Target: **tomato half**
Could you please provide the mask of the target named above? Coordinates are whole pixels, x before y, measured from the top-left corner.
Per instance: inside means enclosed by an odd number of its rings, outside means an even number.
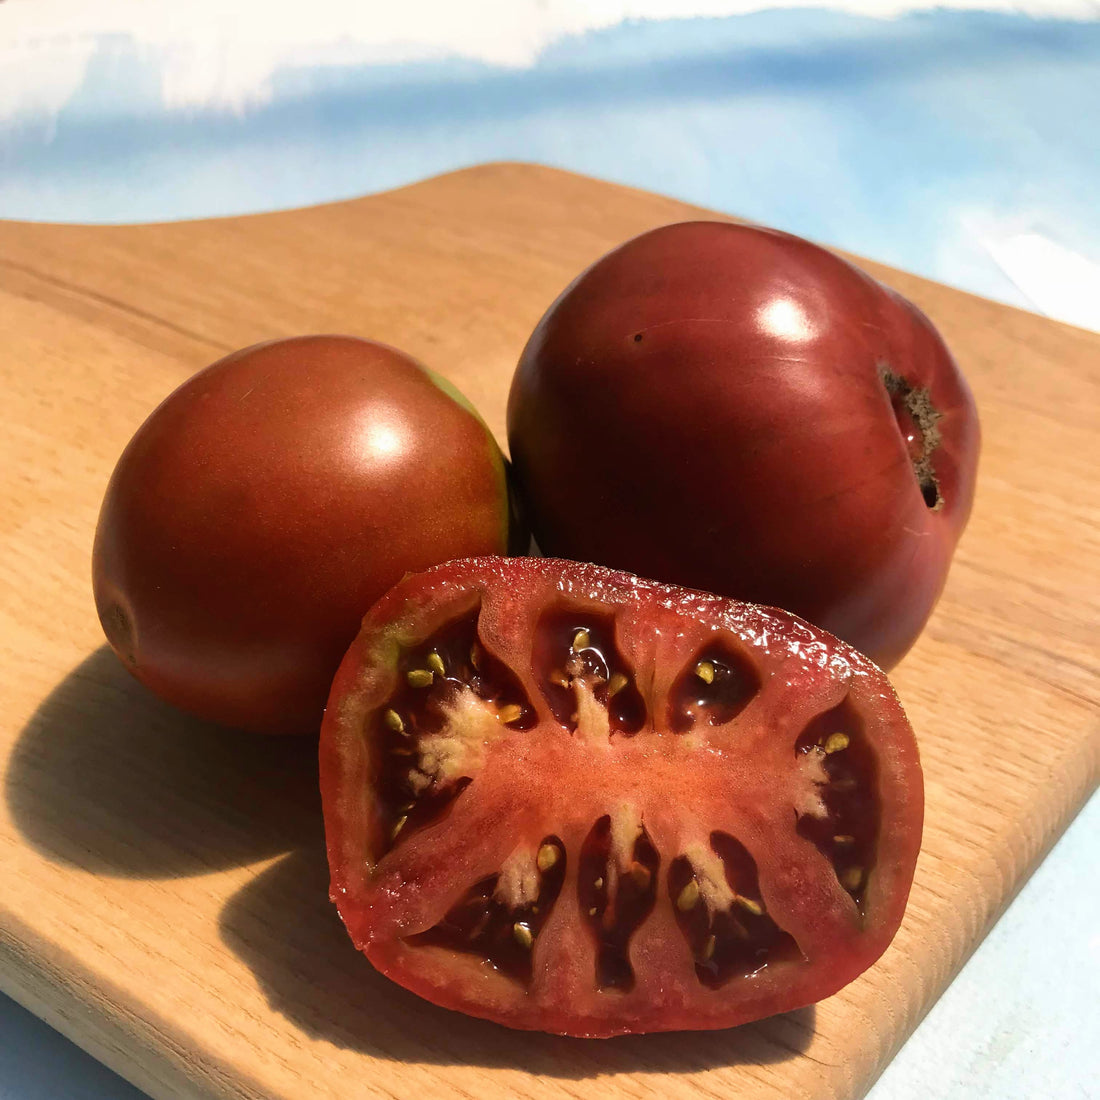
[[[849,646],[787,613],[651,582],[605,568],[557,560],[484,558],[453,562],[405,579],[370,611],[334,682],[321,737],[321,780],[333,896],[354,942],[385,975],[437,1004],[517,1027],[581,1036],[730,1026],[818,1001],[852,980],[886,949],[903,916],[920,843],[924,795],[917,746],[899,703],[883,673]]]

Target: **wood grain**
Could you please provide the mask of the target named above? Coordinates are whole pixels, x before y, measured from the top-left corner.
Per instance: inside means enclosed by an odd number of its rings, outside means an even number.
[[[1100,338],[869,263],[863,266],[917,301],[942,329],[977,393],[985,438],[977,504],[939,610],[894,679],[921,741],[928,789],[926,838],[906,923],[884,960],[841,994],[815,1007],[734,1031],[631,1038],[600,1043],[523,1035],[437,1010],[383,980],[349,945],[327,900],[312,746],[234,735],[174,713],[144,692],[103,647],[89,591],[89,554],[99,501],[117,455],[152,406],[189,374],[226,351],[261,339],[314,331],[356,332],[399,345],[457,382],[502,436],[508,380],[528,331],[567,280],[610,246],[653,225],[705,214],[674,201],[535,166],[499,164],[464,171],[379,196],[276,215],[148,226],[92,227],[0,223],[0,313],[5,430],[0,441],[0,644],[1,648],[0,987],[155,1097],[726,1097],[841,1098],[862,1095],[1098,780],[1096,407]]]

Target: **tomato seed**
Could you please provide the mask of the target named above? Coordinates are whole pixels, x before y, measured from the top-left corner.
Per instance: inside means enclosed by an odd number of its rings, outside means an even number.
[[[713,683],[715,678],[715,667],[710,661],[701,661],[696,664],[694,671],[695,675],[701,680],[708,685]]]
[[[528,950],[532,948],[534,938],[528,925],[523,922],[514,922],[512,931],[515,941],[522,947]]]
[[[430,670],[439,675],[444,676],[446,671],[444,663],[442,658],[438,651],[432,650],[428,655],[426,662]]]
[[[863,882],[863,868],[855,865],[844,870],[839,877],[842,885],[849,891],[857,891]]]
[[[557,863],[559,858],[559,852],[557,846],[550,844],[544,844],[538,850],[536,860],[537,866],[540,871],[545,873]]]
[[[589,648],[590,644],[590,634],[588,630],[581,628],[576,631],[573,637],[572,644],[572,648],[574,652]]]
[[[425,688],[431,685],[434,680],[434,675],[429,669],[412,669],[407,672],[406,679],[410,687],[417,688]]]
[[[389,729],[397,733],[404,733],[405,729],[404,723],[400,715],[394,709],[387,709],[384,713],[383,718],[386,725]]]
[[[505,724],[512,722],[519,718],[522,713],[522,707],[518,704],[508,704],[499,710],[497,716],[500,721]]]
[[[698,882],[693,878],[685,885],[678,895],[676,901],[676,906],[679,911],[686,912],[694,908],[698,902],[700,897],[700,890]]]
[[[824,751],[828,754],[832,754],[847,749],[850,743],[850,738],[846,733],[840,732],[834,732],[829,735],[824,744]]]

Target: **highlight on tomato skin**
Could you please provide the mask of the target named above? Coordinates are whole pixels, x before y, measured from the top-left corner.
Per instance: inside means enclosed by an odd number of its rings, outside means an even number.
[[[93,545],[93,592],[106,637],[129,671],[164,700],[210,721],[257,732],[316,735],[334,672],[358,628],[364,610],[404,574],[457,556],[509,552],[520,526],[512,516],[506,464],[487,426],[455,387],[398,349],[352,336],[316,335],[271,341],[234,352],[185,381],[154,410],[127,445],[107,486]]]
[[[921,840],[924,788],[915,738],[885,674],[853,648],[788,613],[652,582],[594,565],[551,559],[486,557],[452,562],[404,579],[370,610],[334,681],[320,738],[321,787],[334,901],[353,941],[383,974],[436,1004],[513,1027],[589,1037],[656,1031],[729,1027],[819,1001],[851,982],[884,952],[902,920]]]
[[[939,332],[916,306],[837,255],[789,234],[752,225],[701,221],[662,226],[622,244],[581,273],[549,307],[525,346],[513,379],[508,406],[508,445],[536,540],[546,554],[601,564],[757,603],[785,607],[847,641],[889,670],[918,638],[943,588],[953,553],[971,511],[980,441],[977,411],[969,387]]]

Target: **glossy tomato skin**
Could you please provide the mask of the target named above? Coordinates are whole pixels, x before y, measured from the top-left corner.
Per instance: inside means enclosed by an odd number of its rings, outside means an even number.
[[[269,733],[316,733],[334,671],[368,607],[406,572],[470,553],[507,553],[510,509],[503,458],[485,425],[452,387],[394,348],[347,336],[310,336],[261,344],[233,353],[186,381],[151,414],[122,454],[105,494],[93,549],[93,592],[107,639],[133,674],[164,699],[198,716],[234,727]]]
[[[528,341],[513,381],[508,412],[509,445],[536,539],[544,552],[618,567],[663,580],[789,609],[848,641],[888,669],[911,648],[942,590],[952,555],[971,508],[979,446],[978,420],[971,392],[937,331],[917,307],[840,258],[799,238],[761,227],[695,221],[656,229],[625,244],[582,273],[551,306]],[[928,432],[926,440],[906,403],[913,403]]]
[[[829,997],[874,962],[890,943],[904,912],[921,839],[923,787],[916,741],[890,685],[877,666],[837,639],[783,612],[663,585],[600,567],[551,559],[489,558],[453,562],[405,579],[372,608],[334,681],[320,743],[321,786],[334,900],[355,944],[390,978],[437,1004],[511,1026],[585,1037],[732,1026]]]

